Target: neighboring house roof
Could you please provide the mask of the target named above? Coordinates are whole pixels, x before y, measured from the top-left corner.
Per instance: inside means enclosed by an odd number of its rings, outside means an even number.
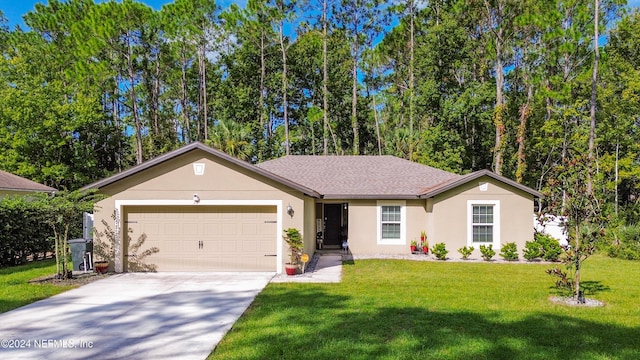
[[[173,151],[164,154],[138,165],[109,177],[86,186],[82,189],[99,189],[134,175],[140,172],[192,151],[203,151],[213,156],[229,162],[256,174],[264,176],[272,180],[285,185],[293,189],[313,197],[320,197],[320,194],[313,190],[272,173],[264,170],[249,163],[238,159],[218,150],[214,149],[199,142],[194,142]]]
[[[10,173],[0,170],[0,190],[11,191],[38,192],[49,192],[56,191],[56,189],[33,181]]]
[[[301,156],[293,155],[267,161],[256,165],[259,167],[313,189],[322,194],[325,199],[414,199],[424,192],[424,188],[436,188],[440,186],[462,178],[462,176],[392,156]]]

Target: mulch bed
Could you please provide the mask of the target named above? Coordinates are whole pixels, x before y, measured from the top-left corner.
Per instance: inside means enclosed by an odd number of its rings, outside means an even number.
[[[555,297],[551,297],[548,299],[552,302],[564,305],[580,307],[601,307],[605,305],[605,303],[598,300],[587,298],[583,299],[586,301],[583,303],[579,302],[572,297],[561,297],[557,296]]]
[[[94,272],[89,272],[85,273],[75,273],[71,279],[60,279],[54,274],[45,276],[30,280],[29,283],[43,283],[55,285],[72,285],[81,286],[92,282],[98,280],[106,278],[110,276],[110,273],[104,274],[98,274]]]

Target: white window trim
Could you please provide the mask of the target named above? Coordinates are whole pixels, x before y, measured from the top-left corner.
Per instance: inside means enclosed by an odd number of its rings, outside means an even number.
[[[492,244],[494,250],[500,249],[501,245],[500,236],[501,233],[500,228],[500,200],[467,200],[467,246],[478,246],[483,243],[473,243],[473,205],[492,205],[494,209],[493,216],[494,220],[493,225],[493,240]]]
[[[377,245],[406,245],[406,225],[407,221],[406,214],[406,201],[390,201],[379,200],[377,203],[377,219],[376,223],[377,231]],[[400,239],[382,239],[382,206],[400,206],[401,215],[400,230]]]

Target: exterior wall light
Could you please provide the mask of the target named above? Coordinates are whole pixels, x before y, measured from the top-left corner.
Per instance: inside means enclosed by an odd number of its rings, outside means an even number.
[[[293,207],[289,204],[288,203],[287,210],[286,209],[287,213],[290,217],[293,217],[294,213],[294,211]]]

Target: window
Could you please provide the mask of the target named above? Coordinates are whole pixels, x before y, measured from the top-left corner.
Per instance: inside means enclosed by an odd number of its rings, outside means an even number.
[[[472,233],[473,243],[489,243],[493,242],[493,205],[473,205]]]
[[[406,240],[405,206],[405,202],[391,202],[379,201],[377,213],[378,213],[378,244],[383,244],[394,245],[405,244]]]
[[[400,239],[401,215],[401,206],[381,206],[382,217],[381,222],[382,230],[382,239]]]
[[[500,248],[500,205],[499,201],[490,201],[485,200],[481,201],[468,201],[468,225],[467,246],[473,246],[477,248],[480,245],[484,245],[493,244],[494,248]]]

